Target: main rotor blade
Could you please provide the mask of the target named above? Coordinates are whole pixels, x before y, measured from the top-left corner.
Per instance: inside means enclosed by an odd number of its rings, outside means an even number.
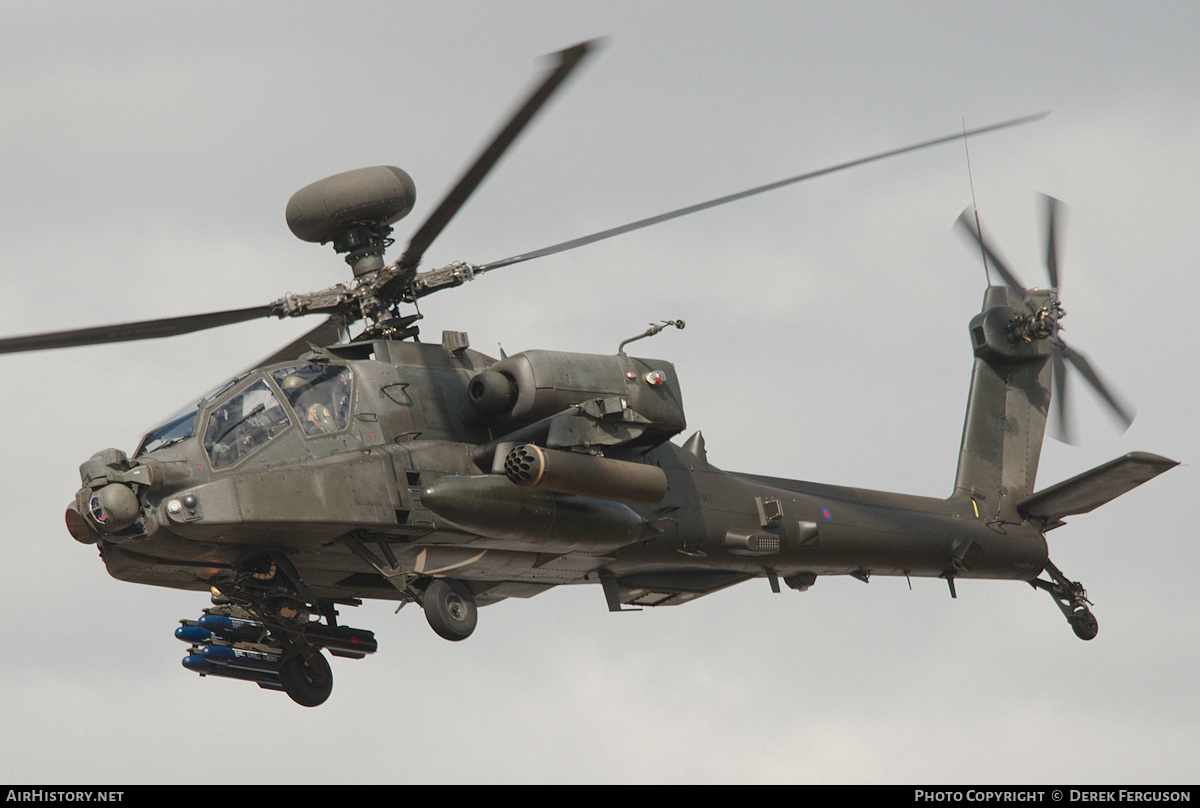
[[[1061,350],[1063,358],[1078,370],[1109,406],[1126,429],[1130,426],[1136,414],[1135,410],[1119,398],[1102,379],[1086,357],[1076,350],[1068,347],[1060,338],[1055,346]]]
[[[542,106],[594,45],[597,41],[591,40],[553,54],[559,58],[558,64],[518,109],[412,237],[406,250],[397,263],[402,272],[396,280],[406,279],[419,263],[424,253]]]
[[[341,315],[333,315],[306,333],[261,359],[254,365],[245,369],[244,373],[268,365],[292,360],[309,351],[314,346],[322,348],[339,343],[346,328],[346,318]]]
[[[1043,193],[1042,197],[1046,208],[1045,216],[1046,238],[1047,244],[1046,263],[1051,289],[1059,289],[1058,246],[1059,237],[1058,232],[1061,225],[1061,214],[1066,206],[1060,201]]]
[[[1048,112],[1015,119],[914,144],[813,171],[648,218],[527,253],[474,267],[475,274],[565,251],[663,222],[792,184],[815,178],[853,167],[971,136],[985,133],[1034,121],[1047,116]]]
[[[1020,293],[1033,311],[1034,307],[1025,288],[995,251],[987,240],[983,238],[976,226],[972,208],[968,207],[960,215],[956,223],[983,251],[986,257],[1001,276],[1005,283],[1012,289]]]
[[[256,307],[200,314],[69,330],[0,339],[0,353],[11,353],[158,338],[194,332],[269,316],[277,312],[274,304]]]

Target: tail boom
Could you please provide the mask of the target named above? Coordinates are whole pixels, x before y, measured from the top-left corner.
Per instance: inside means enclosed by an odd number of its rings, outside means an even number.
[[[1007,287],[993,286],[986,293],[982,312],[971,320],[970,331],[975,360],[955,483],[955,497],[971,498],[975,509],[989,518],[1019,523],[1023,520],[1016,506],[1033,492],[1050,403],[1052,370],[1048,341],[1013,342],[1008,335],[1011,323],[1032,305],[1040,306],[1051,296],[1049,291],[1033,290],[1023,296]]]

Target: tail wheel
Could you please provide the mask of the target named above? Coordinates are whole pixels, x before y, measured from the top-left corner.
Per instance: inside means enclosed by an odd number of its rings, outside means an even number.
[[[458,641],[465,639],[474,631],[477,623],[477,608],[473,595],[463,583],[449,579],[435,579],[427,586],[422,599],[422,605],[430,625],[437,634],[447,640]]]
[[[1086,641],[1094,639],[1098,633],[1098,622],[1094,615],[1086,608],[1075,613],[1069,620],[1069,622],[1075,634],[1081,639]]]
[[[331,693],[333,682],[332,672],[326,659],[320,652],[314,650],[307,658],[299,652],[291,652],[284,656],[280,664],[278,676],[281,684],[289,697],[298,704],[308,707],[315,707],[325,702]]]
[[[1047,559],[1045,563],[1045,570],[1051,577],[1051,581],[1036,578],[1029,581],[1030,585],[1048,592],[1062,612],[1077,637],[1086,641],[1094,639],[1098,633],[1098,621],[1088,608],[1091,603],[1088,599],[1085,590],[1079,582],[1067,579],[1057,567]]]

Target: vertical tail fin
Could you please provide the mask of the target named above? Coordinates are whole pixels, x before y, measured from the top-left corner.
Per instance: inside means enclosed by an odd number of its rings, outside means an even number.
[[[1012,343],[1007,332],[1014,318],[1044,304],[1051,296],[1049,291],[1031,290],[1024,295],[1007,287],[992,286],[985,295],[983,309],[969,324],[975,360],[953,496],[970,497],[982,517],[1021,522],[1016,505],[1033,492],[1049,408],[1052,371],[1049,346],[1046,340]]]

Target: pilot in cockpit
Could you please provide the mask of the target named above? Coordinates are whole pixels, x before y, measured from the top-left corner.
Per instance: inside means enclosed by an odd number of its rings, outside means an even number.
[[[338,419],[334,418],[335,404],[329,398],[332,386],[325,384],[313,384],[296,373],[284,379],[281,386],[301,421],[301,425],[307,435],[316,435],[332,432],[338,430]]]

